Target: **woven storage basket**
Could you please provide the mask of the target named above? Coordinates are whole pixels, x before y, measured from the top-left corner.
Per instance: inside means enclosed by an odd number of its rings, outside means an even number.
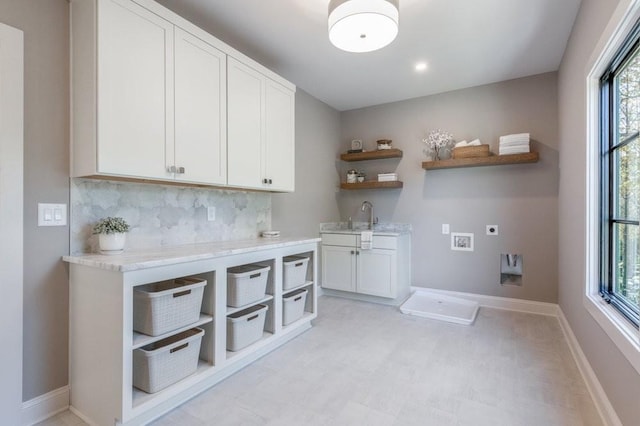
[[[483,157],[487,157],[491,155],[488,144],[482,144],[484,145],[479,145],[453,148],[452,153],[452,158],[455,159],[466,158]]]
[[[288,256],[283,258],[283,289],[286,290],[303,285],[306,281],[307,270],[309,259],[308,257],[296,256]]]
[[[148,393],[154,393],[194,373],[197,369],[200,348],[204,330],[197,328],[193,328],[133,351],[133,385],[138,388]]]
[[[287,325],[296,321],[303,316],[308,291],[305,289],[300,289],[284,296],[283,297],[283,325]]]
[[[269,265],[249,264],[227,269],[227,305],[233,307],[241,307],[256,302],[265,297],[266,286],[270,269]]]
[[[200,313],[204,289],[207,282],[199,278],[189,277],[134,287],[134,330],[138,332],[153,336],[157,336],[177,329],[198,321]]]
[[[239,312],[227,316],[227,350],[232,351],[238,351],[260,340],[262,336],[264,328],[268,306],[259,304]]]

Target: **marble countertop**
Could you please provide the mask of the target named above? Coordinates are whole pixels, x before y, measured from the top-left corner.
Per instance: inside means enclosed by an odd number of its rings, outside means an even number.
[[[329,223],[320,223],[320,233],[332,233],[355,234],[359,234],[360,232],[368,230],[368,222],[353,222],[350,229],[347,222],[331,222]],[[374,235],[392,235],[396,236],[398,235],[409,234],[412,232],[412,228],[410,224],[394,223],[379,223],[374,225]]]
[[[62,257],[65,262],[114,271],[124,272],[193,261],[246,253],[262,250],[273,249],[309,243],[318,243],[321,238],[303,238],[281,237],[272,239],[260,238],[248,240],[193,244],[134,251],[127,251],[118,255],[85,254],[66,256]]]

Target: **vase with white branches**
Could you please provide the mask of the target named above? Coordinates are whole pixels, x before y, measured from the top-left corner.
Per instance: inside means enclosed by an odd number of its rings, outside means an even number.
[[[427,148],[423,150],[425,154],[431,156],[432,160],[436,161],[440,160],[445,152],[450,149],[454,141],[451,133],[439,129],[431,131],[426,138],[421,141],[426,144]]]

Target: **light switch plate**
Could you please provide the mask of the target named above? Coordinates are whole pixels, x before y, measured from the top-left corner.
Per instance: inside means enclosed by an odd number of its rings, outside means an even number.
[[[67,226],[67,204],[58,204],[42,203],[38,203],[38,226]]]
[[[216,217],[216,209],[214,206],[211,206],[207,207],[207,220],[210,221],[215,221]]]
[[[450,233],[450,228],[449,224],[442,224],[442,234],[447,235]]]

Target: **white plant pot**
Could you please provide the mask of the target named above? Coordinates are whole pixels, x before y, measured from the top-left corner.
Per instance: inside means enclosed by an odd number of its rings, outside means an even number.
[[[100,252],[103,254],[119,254],[123,252],[126,240],[126,233],[114,233],[112,234],[99,234],[99,240]]]

